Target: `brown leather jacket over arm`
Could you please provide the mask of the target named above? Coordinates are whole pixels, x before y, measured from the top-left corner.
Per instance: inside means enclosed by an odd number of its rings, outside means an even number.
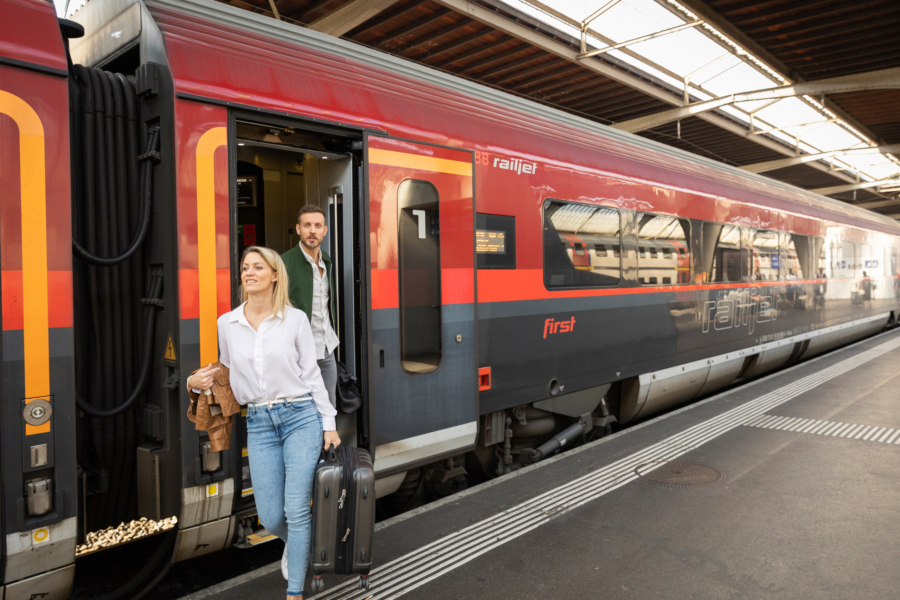
[[[189,420],[195,424],[195,429],[199,431],[207,431],[210,439],[211,451],[218,452],[229,448],[234,415],[241,412],[241,407],[235,398],[229,382],[229,369],[217,361],[214,365],[219,369],[214,376],[214,382],[211,389],[213,394],[197,394],[189,390],[191,402],[187,414]]]

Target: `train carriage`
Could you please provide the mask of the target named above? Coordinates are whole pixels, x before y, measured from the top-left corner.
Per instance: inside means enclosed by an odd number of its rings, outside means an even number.
[[[900,226],[890,219],[686,153],[347,42],[208,0],[93,0],[61,24],[43,0],[0,0],[0,12],[24,26],[0,33],[0,241],[3,331],[2,496],[3,584],[10,595],[26,590],[66,598],[74,574],[75,554],[104,550],[91,533],[139,518],[174,526],[167,535],[175,561],[269,539],[257,522],[241,423],[227,452],[211,453],[208,439],[187,420],[186,374],[217,359],[216,317],[238,304],[238,258],[243,247],[262,244],[283,253],[299,241],[292,231],[299,207],[319,203],[329,216],[328,248],[336,263],[338,356],[361,381],[364,407],[337,420],[343,440],[369,449],[375,460],[377,495],[400,507],[422,479],[432,497],[448,494],[471,478],[493,477],[541,460],[569,440],[582,440],[879,331],[895,321]]]

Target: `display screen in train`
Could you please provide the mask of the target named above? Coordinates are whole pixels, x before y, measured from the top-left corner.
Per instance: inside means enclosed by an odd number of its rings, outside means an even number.
[[[505,231],[486,230],[478,229],[476,232],[476,250],[478,253],[497,254],[506,254],[506,246]]]

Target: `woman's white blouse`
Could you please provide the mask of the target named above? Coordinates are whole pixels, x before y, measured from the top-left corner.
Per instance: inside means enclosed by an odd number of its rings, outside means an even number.
[[[244,303],[237,308],[218,318],[219,359],[230,370],[230,383],[237,402],[244,404],[300,396],[311,393],[322,419],[324,431],[335,430],[335,409],[331,404],[316,359],[316,346],[308,319],[303,311],[287,306],[284,311],[263,321],[255,331],[244,316]]]

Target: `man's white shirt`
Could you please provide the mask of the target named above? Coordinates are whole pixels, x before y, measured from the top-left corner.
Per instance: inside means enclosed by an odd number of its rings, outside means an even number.
[[[330,292],[326,266],[323,259],[321,250],[318,254],[318,265],[300,244],[300,250],[305,259],[310,263],[313,275],[313,298],[310,323],[316,347],[317,360],[321,360],[333,352],[339,344],[339,340],[332,326],[329,311]]]

